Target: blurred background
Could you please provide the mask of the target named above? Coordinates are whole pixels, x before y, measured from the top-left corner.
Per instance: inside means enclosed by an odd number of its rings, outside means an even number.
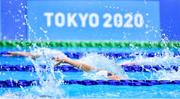
[[[107,40],[124,41],[161,41],[162,35],[168,37],[169,40],[173,41],[180,40],[180,35],[179,31],[180,23],[180,0],[0,0],[0,40],[30,40],[42,41],[46,40],[65,41],[81,41],[85,40],[92,41],[96,40],[101,41]]]

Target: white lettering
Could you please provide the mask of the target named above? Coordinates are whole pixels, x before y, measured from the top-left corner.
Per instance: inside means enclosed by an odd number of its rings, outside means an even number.
[[[131,13],[126,13],[128,14],[125,14],[124,18],[126,19],[125,24],[124,22],[124,27],[127,28],[133,28],[133,17]]]
[[[113,14],[109,13],[104,13],[103,16],[100,16],[96,13],[64,13],[60,12],[56,13],[50,12],[45,12],[43,15],[46,17],[47,27],[51,27],[53,25],[57,26],[55,27],[60,27],[60,28],[64,27],[75,28],[79,27],[80,28],[86,28],[88,25],[91,28],[97,28],[101,23],[104,29],[105,28],[142,28],[144,24],[144,18],[142,14],[140,13],[134,13],[136,14],[130,13],[124,13],[126,14],[116,13]],[[101,18],[103,19],[100,19]],[[101,21],[103,22],[100,22]]]
[[[103,17],[105,20],[104,24],[103,25],[104,28],[111,28],[112,27],[111,20],[112,22],[112,17],[110,13],[105,13],[103,16]]]
[[[58,27],[63,27],[65,24],[65,15],[64,14],[59,12],[59,14],[58,12],[55,16],[55,25]]]
[[[119,13],[118,13],[114,15],[114,26],[118,28],[122,27],[123,25],[123,16]]]
[[[135,13],[134,20],[134,25],[138,28],[139,28],[143,27],[144,23],[143,15],[139,13],[137,13],[136,15]]]
[[[82,22],[81,25],[83,28],[86,27],[86,22],[88,17],[88,13],[83,14],[81,13],[78,14],[81,21]]]
[[[45,11],[44,16],[46,16],[47,22],[47,27],[50,27],[51,25],[51,18],[54,14],[51,12],[46,12]]]
[[[78,15],[75,13],[72,14],[70,13],[67,14],[67,20],[68,18],[67,23],[68,28],[69,27],[73,26],[74,27],[78,27],[77,22],[76,24],[75,17]]]
[[[99,17],[96,13],[92,13],[91,15],[90,13],[89,19],[89,23],[90,27],[94,28],[99,26]]]

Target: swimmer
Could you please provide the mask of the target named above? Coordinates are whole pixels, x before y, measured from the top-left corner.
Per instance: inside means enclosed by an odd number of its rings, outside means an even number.
[[[103,70],[97,69],[89,65],[76,60],[73,60],[67,57],[65,57],[67,56],[63,54],[65,53],[61,53],[57,52],[59,53],[52,53],[53,55],[52,60],[53,60],[57,63],[53,66],[56,66],[62,63],[67,63],[80,69],[86,72],[97,71],[95,72],[99,72],[103,75],[101,76],[104,76],[112,80],[120,80],[121,78],[115,74],[111,72],[106,71],[108,70]],[[28,57],[35,60],[36,58],[41,57],[41,54],[39,53],[23,52],[8,52],[6,56],[19,56]]]

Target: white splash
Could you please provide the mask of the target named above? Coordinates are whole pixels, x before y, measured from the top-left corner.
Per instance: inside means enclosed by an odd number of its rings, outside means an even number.
[[[140,56],[142,55],[136,56],[137,57],[133,60],[131,60],[127,62],[128,61],[124,62],[127,63],[139,65],[153,65],[151,66],[157,65],[161,65],[167,67],[169,67],[173,65],[178,66],[180,65],[180,56],[174,56],[174,53],[168,50],[165,50],[163,51],[161,56],[150,57],[142,56],[144,55]]]
[[[162,71],[157,71],[156,74],[153,75],[159,80],[180,80],[180,76],[178,75],[180,75],[180,71],[172,71],[160,70]]]
[[[35,60],[31,59],[31,60],[35,67],[36,72],[38,76],[40,82],[40,86],[34,87],[34,90],[41,95],[47,95],[53,97],[61,97],[61,99],[64,95],[64,91],[60,88],[60,86],[63,82],[63,78],[64,78],[63,74],[60,72],[58,72],[60,76],[58,79],[56,79],[54,71],[54,66],[55,62],[51,59],[56,55],[60,55],[65,57],[65,56],[61,51],[46,49],[48,48],[38,48],[40,49],[36,49],[30,53],[33,53],[38,55],[40,56],[36,59]],[[46,65],[46,67],[44,68],[41,67],[41,65]]]
[[[127,78],[127,76],[121,67],[116,63],[114,59],[108,59],[110,58],[103,56],[105,55],[101,55],[96,53],[90,53],[88,54],[87,54],[78,61],[80,61],[89,65],[97,69],[104,70],[108,71],[109,72],[115,73],[116,75],[123,76]],[[85,71],[84,76],[84,77],[96,80],[97,79],[108,79],[106,78],[105,78],[101,75],[100,74],[101,70],[100,72],[96,72],[86,73]]]

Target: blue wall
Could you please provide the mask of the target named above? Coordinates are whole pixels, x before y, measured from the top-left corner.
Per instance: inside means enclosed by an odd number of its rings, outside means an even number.
[[[25,8],[27,4],[26,0],[0,0],[2,5],[1,8],[1,15],[2,13],[1,19],[2,23],[1,27],[2,35],[2,39],[8,39],[12,40],[17,39],[27,39],[28,37],[27,30],[27,26],[23,24],[25,22],[24,15],[26,14],[26,10]],[[179,31],[180,23],[180,0],[160,0],[160,25],[162,30],[162,34],[166,34],[168,36],[169,40],[180,40],[180,35]]]
[[[165,36],[167,36],[169,40],[180,40],[180,0],[161,0],[160,6],[161,12],[160,10],[161,19],[160,17],[161,21],[161,27],[163,31],[161,32],[167,35]]]
[[[157,30],[160,30],[159,1],[147,1],[147,3],[141,0],[137,1],[128,0],[114,1],[110,0],[98,1],[93,1],[77,0],[78,5],[74,5],[74,0],[48,0],[44,1],[41,6],[42,1],[34,0],[30,0],[32,1],[28,1],[28,11],[27,13],[29,26],[32,28],[28,30],[30,40],[47,40],[47,38],[51,40],[105,40],[138,41],[145,41],[143,40],[152,41],[158,41],[162,38],[160,32],[149,31],[152,27],[156,27]],[[52,15],[49,20],[47,17],[48,16],[43,14],[47,13]],[[86,21],[82,21],[84,16],[86,16]],[[91,21],[93,14],[97,18],[93,17],[93,22]],[[58,20],[56,16],[61,13],[61,17],[58,16]],[[92,23],[98,23],[93,27]],[[116,15],[119,18],[112,18]],[[64,25],[58,25],[57,22],[62,24]],[[46,25],[49,21],[50,25]],[[118,26],[114,23],[119,23]],[[76,16],[73,19],[72,16]],[[117,19],[121,19],[121,23],[119,20]],[[68,15],[71,16],[69,19]],[[104,24],[108,22],[108,24]],[[85,23],[85,25],[81,24]],[[74,21],[69,21],[72,20]]]
[[[1,8],[2,4],[1,6],[1,0],[0,3],[0,41],[1,39]]]
[[[26,12],[26,0],[1,0],[2,5],[1,8],[2,17],[1,15],[2,27],[2,39],[7,40],[5,39],[10,40],[16,40],[18,39],[19,40],[28,38],[27,37],[27,29],[26,25],[24,25],[26,21],[25,22],[24,16]]]

